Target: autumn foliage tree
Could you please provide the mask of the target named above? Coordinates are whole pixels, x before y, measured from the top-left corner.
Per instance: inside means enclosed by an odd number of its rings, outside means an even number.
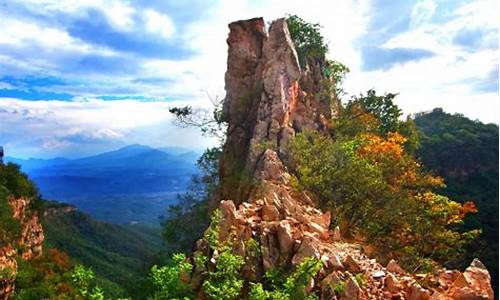
[[[371,130],[364,129],[354,133],[333,136],[316,133],[300,133],[291,144],[291,148],[297,179],[297,186],[315,194],[321,206],[332,211],[336,217],[336,222],[347,236],[360,239],[376,247],[384,260],[395,258],[410,270],[428,270],[438,263],[446,263],[459,257],[465,245],[478,234],[478,231],[458,232],[455,227],[462,222],[467,213],[476,211],[473,202],[467,202],[462,205],[434,192],[438,188],[445,184],[442,179],[424,171],[421,165],[405,148],[408,139],[398,132]],[[365,124],[379,126],[385,122],[376,115],[359,107],[349,112],[363,117]]]

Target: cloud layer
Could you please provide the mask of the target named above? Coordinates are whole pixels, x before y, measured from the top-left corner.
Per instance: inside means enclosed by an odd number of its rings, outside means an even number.
[[[286,3],[276,0],[263,1],[195,0],[186,1],[63,0],[0,1],[0,141],[19,156],[85,155],[130,143],[142,143],[161,146],[165,145],[204,146],[214,142],[203,139],[193,131],[183,132],[171,125],[168,107],[187,103],[204,106],[209,102],[206,94],[223,97],[224,72],[226,65],[226,50],[227,24],[234,20],[262,16],[268,21],[289,14],[298,14],[306,20],[322,24],[322,31],[330,45],[330,57],[349,65],[351,72],[345,81],[346,99],[374,87],[380,92],[400,92],[396,101],[407,114],[442,106],[447,111],[459,113],[488,122],[497,122],[498,106],[498,4],[493,0],[447,1],[422,0],[418,1],[353,0],[329,1],[312,0],[308,2],[293,0]]]

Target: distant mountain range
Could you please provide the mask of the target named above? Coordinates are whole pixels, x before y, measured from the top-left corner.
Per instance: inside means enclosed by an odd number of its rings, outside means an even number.
[[[160,215],[164,213],[166,207],[176,200],[176,195],[184,191],[192,176],[196,171],[195,163],[200,153],[181,148],[154,148],[142,145],[130,145],[117,150],[83,158],[75,159],[60,158],[48,159],[20,159],[12,157],[6,157],[5,161],[21,165],[22,170],[27,173],[37,185],[44,199],[56,200],[70,203],[99,219],[120,223],[157,223]]]

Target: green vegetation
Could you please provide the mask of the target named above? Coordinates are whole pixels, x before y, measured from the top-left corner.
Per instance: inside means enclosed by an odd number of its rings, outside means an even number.
[[[188,191],[184,194],[178,196],[178,203],[169,207],[167,213],[167,217],[162,221],[163,229],[163,235],[167,243],[167,246],[170,253],[181,252],[188,253],[191,251],[195,241],[202,237],[204,231],[207,227],[209,223],[209,217],[208,206],[209,200],[218,185],[218,164],[221,153],[221,148],[215,147],[206,150],[198,160],[197,165],[199,170],[199,174],[193,176],[191,184]]]
[[[78,295],[81,299],[98,300],[104,300],[104,294],[102,290],[99,286],[95,285],[91,288],[91,282],[95,276],[92,270],[80,265],[77,265],[74,269],[71,276],[74,284],[77,290]]]
[[[188,262],[184,254],[175,254],[172,259],[172,263],[169,265],[161,267],[153,266],[150,273],[150,277],[156,290],[150,299],[182,299],[188,297],[192,298],[193,294],[190,285],[181,280],[181,276],[190,272],[193,266]]]
[[[466,258],[451,265],[453,267],[459,266],[464,267],[475,257],[479,257],[491,273],[493,288],[498,287],[498,195],[499,189],[498,160],[499,130],[496,124],[484,124],[478,121],[473,121],[459,114],[449,114],[440,109],[435,109],[431,112],[416,114],[415,123],[420,135],[420,147],[416,153],[427,169],[445,178],[447,186],[439,191],[450,198],[473,200],[478,208],[478,213],[467,217],[463,229],[482,229],[482,235],[467,248]]]
[[[328,50],[328,46],[320,32],[321,25],[314,23],[308,23],[296,15],[291,15],[286,18],[287,25],[297,53],[301,67],[305,67],[308,59],[321,58],[323,59]]]
[[[466,213],[476,211],[471,202],[462,205],[432,191],[443,185],[442,180],[423,171],[419,163],[404,149],[405,137],[397,133],[390,133],[385,137],[370,133],[360,133],[353,137],[347,136],[338,136],[334,138],[313,133],[302,133],[297,136],[291,145],[292,156],[296,165],[297,187],[314,193],[321,207],[331,210],[342,230],[348,235],[364,239],[378,248],[383,260],[393,257],[398,258],[406,268],[412,271],[432,267],[435,261],[442,263],[458,258],[466,244],[477,235],[477,231],[458,232],[451,226],[461,224],[463,218]]]
[[[296,270],[287,276],[280,272],[272,271],[268,271],[265,276],[268,281],[264,283],[269,286],[269,290],[264,289],[264,285],[261,283],[252,283],[249,294],[249,300],[298,300],[305,299],[309,300],[318,299],[318,296],[309,292],[307,288],[313,278],[316,276],[323,266],[323,262],[312,257],[308,257],[301,263],[297,266]]]
[[[74,299],[76,296],[76,291],[71,279],[73,265],[68,255],[56,249],[47,249],[41,257],[28,261],[21,259],[18,260],[18,273],[16,279],[16,291],[13,298],[15,300],[61,299]]]
[[[17,198],[23,197],[30,198],[34,199],[35,201],[39,199],[39,194],[37,189],[33,182],[28,179],[27,175],[20,171],[20,166],[12,163],[4,164],[0,162],[0,186],[7,188],[9,194]]]
[[[241,275],[241,270],[247,259],[258,257],[260,253],[260,244],[252,238],[246,242],[247,254],[244,258],[232,253],[232,245],[230,240],[223,242],[219,241],[219,225],[221,214],[220,210],[215,210],[210,219],[210,224],[203,236],[208,243],[212,252],[217,253],[215,266],[210,266],[206,256],[198,255],[193,258],[196,268],[203,278],[202,292],[207,299],[223,299],[230,300],[245,297],[244,293],[248,293],[247,298],[256,300],[277,299],[289,300],[310,299],[318,299],[315,295],[309,293],[307,287],[310,282],[317,274],[323,265],[321,261],[311,257],[306,259],[297,266],[296,270],[287,276],[278,270],[272,270],[265,274],[267,290],[262,283],[250,283],[250,291],[244,291],[245,283]],[[184,254],[174,254],[170,264],[162,267],[153,266],[150,273],[150,277],[155,289],[152,299],[193,299],[194,292],[188,282],[189,274],[193,269],[193,265]]]
[[[20,235],[20,226],[19,221],[14,219],[12,209],[8,201],[8,197],[15,197],[17,198],[24,197],[33,199],[32,200],[31,206],[35,209],[39,202],[37,187],[30,181],[26,175],[20,171],[20,167],[18,165],[10,163],[6,164],[0,163],[0,243],[11,243]]]
[[[12,209],[8,202],[8,191],[6,187],[0,184],[0,224],[2,224],[0,228],[0,241],[2,244],[7,243],[12,240],[20,234],[20,226],[19,221],[14,219],[13,216]]]
[[[151,265],[161,260],[160,252],[163,247],[159,230],[137,225],[122,226],[98,221],[79,211],[74,211],[66,213],[57,213],[53,215],[49,215],[44,218],[43,223],[46,238],[45,242],[47,246],[57,248],[66,252],[77,262],[83,265],[92,267],[95,273],[95,281],[103,288],[107,295],[115,297],[122,296],[131,296],[135,299],[143,299],[145,295],[142,287],[147,281],[146,276]],[[45,204],[45,210],[52,208],[61,208],[61,204],[50,202]]]

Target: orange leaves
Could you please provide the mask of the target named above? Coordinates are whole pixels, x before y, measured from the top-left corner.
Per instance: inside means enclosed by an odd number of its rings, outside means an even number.
[[[365,138],[366,144],[359,149],[358,154],[362,157],[366,157],[375,162],[385,159],[389,158],[395,161],[401,160],[403,158],[404,150],[403,145],[406,140],[407,139],[398,133],[389,133],[387,139],[374,134],[365,134],[361,137]]]
[[[71,265],[71,262],[69,257],[66,253],[61,251],[56,248],[52,248],[48,250],[49,255],[51,259],[59,268],[64,269],[69,269]]]
[[[462,218],[465,217],[466,214],[471,213],[477,213],[478,210],[474,202],[470,201],[466,201],[462,206],[461,211]]]

